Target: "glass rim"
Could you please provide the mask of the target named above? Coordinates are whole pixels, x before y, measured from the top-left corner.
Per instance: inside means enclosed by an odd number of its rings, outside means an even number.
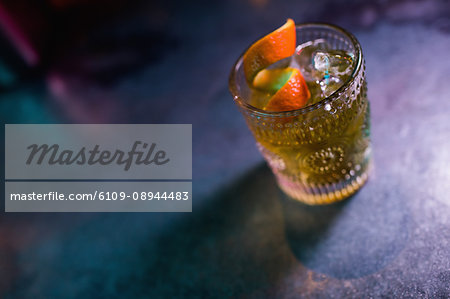
[[[296,30],[309,27],[319,27],[332,29],[341,33],[348,37],[352,43],[355,49],[356,64],[350,76],[341,87],[328,96],[313,105],[309,105],[298,109],[278,112],[274,111],[267,111],[253,106],[247,103],[239,94],[236,81],[236,75],[237,71],[243,62],[243,57],[246,52],[258,39],[249,45],[239,57],[233,66],[229,76],[228,86],[234,101],[241,107],[254,113],[261,116],[282,117],[296,116],[320,109],[327,104],[331,103],[347,90],[360,70],[362,63],[362,51],[360,43],[353,34],[338,26],[333,24],[318,22],[309,22],[303,23],[296,24]]]

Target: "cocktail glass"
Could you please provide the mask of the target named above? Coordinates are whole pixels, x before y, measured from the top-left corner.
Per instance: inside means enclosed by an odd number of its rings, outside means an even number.
[[[229,80],[229,87],[236,103],[244,117],[257,142],[257,146],[275,175],[278,185],[287,195],[306,204],[315,205],[332,203],[347,198],[361,188],[367,180],[371,162],[370,129],[370,109],[367,97],[367,86],[365,78],[365,66],[360,44],[352,34],[336,26],[316,23],[296,25],[297,45],[320,39],[324,39],[332,50],[342,50],[353,53],[354,61],[351,74],[341,87],[327,97],[313,104],[296,110],[280,112],[265,111],[249,104],[252,91],[245,79],[243,68],[243,54],[237,61],[232,69]]]

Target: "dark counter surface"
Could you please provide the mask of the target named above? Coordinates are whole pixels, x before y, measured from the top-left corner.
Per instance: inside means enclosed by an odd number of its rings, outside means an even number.
[[[193,2],[162,4],[159,22],[146,22],[146,18],[153,18],[152,3],[133,17],[126,17],[104,29],[93,32],[86,44],[59,58],[41,78],[0,94],[1,117],[4,123],[193,123],[193,213],[3,213],[0,217],[0,297],[12,298],[148,297],[153,298],[199,297],[354,298],[450,298],[450,87],[449,83],[450,15],[448,2],[439,0],[375,2],[350,1],[284,2],[254,0],[250,1]],[[375,168],[366,186],[349,200],[329,206],[311,207],[288,200],[277,187],[227,89],[228,71],[242,51],[255,39],[282,24],[287,16],[298,21],[331,21],[352,31],[361,43],[366,61]],[[111,36],[120,39],[124,31],[129,37],[99,59],[94,40]],[[125,70],[116,66],[118,58],[146,57]],[[146,38],[155,38],[156,43],[145,43]]]

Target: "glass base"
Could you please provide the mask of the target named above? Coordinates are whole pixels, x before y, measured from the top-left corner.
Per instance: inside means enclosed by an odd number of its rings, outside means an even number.
[[[311,185],[306,186],[306,185],[299,182],[295,182],[279,175],[277,175],[277,181],[280,188],[290,197],[303,203],[310,205],[324,205],[334,203],[346,199],[358,191],[366,182],[368,178],[368,174],[371,167],[369,162],[369,166],[362,171],[351,178],[342,182],[317,186]]]

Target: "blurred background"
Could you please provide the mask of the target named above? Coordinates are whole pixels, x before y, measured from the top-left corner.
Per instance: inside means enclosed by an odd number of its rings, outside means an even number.
[[[285,1],[257,0],[180,1],[172,0],[129,1],[121,0],[0,0],[0,117],[4,123],[193,123],[193,212],[188,214],[66,213],[0,214],[0,297],[12,298],[41,297],[256,297],[417,297],[448,298],[450,281],[450,119],[450,85],[445,82],[450,72],[450,4],[448,0],[316,0]],[[235,60],[253,41],[283,24],[288,16],[298,23],[313,21],[334,23],[352,32],[361,43],[367,67],[369,97],[372,107],[372,136],[376,167],[370,182],[353,198],[341,204],[319,208],[312,208],[290,202],[280,193],[228,91],[228,74]]]

